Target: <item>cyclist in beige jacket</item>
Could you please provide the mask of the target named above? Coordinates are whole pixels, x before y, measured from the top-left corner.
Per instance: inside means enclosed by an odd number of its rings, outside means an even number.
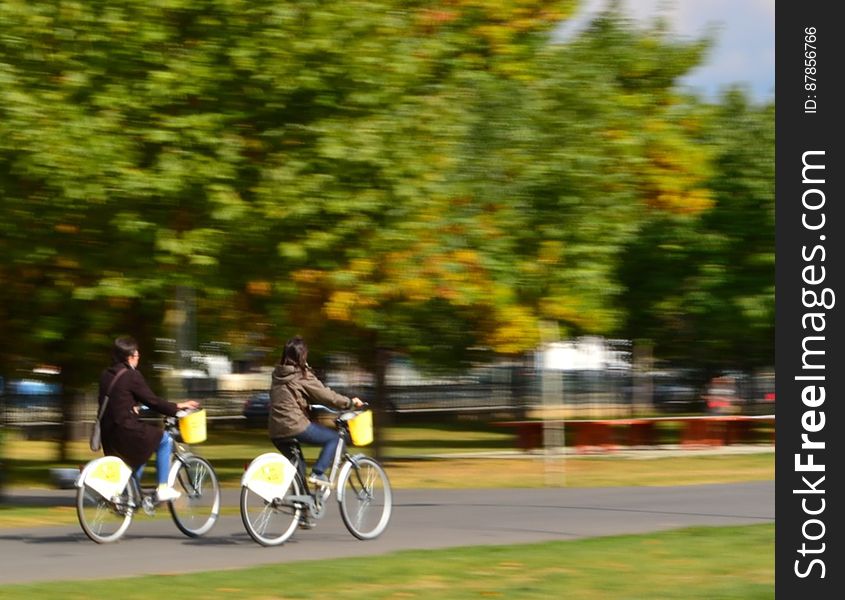
[[[273,372],[270,393],[269,437],[279,451],[287,456],[292,439],[322,447],[308,480],[312,484],[326,487],[329,483],[325,473],[332,461],[339,441],[337,430],[310,421],[309,405],[322,404],[344,410],[360,407],[363,403],[358,397],[351,398],[335,392],[321,383],[307,363],[308,347],[299,335],[286,342],[282,357]]]

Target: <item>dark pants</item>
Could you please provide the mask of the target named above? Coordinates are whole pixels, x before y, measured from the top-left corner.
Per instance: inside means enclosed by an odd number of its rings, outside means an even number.
[[[310,423],[306,430],[293,438],[300,442],[310,444],[322,446],[321,450],[317,459],[312,468],[312,472],[316,474],[323,474],[331,466],[339,441],[339,435],[336,430],[314,423]],[[288,458],[291,459],[289,447],[290,438],[277,438],[272,440],[274,444],[280,452]]]

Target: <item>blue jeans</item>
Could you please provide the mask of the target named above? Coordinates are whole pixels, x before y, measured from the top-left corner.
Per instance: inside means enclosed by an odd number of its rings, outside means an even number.
[[[313,466],[312,472],[316,474],[323,474],[330,466],[333,460],[339,441],[339,435],[336,430],[314,423],[310,423],[305,431],[295,437],[298,441],[316,445],[321,445],[322,447],[317,460]]]
[[[161,440],[156,452],[156,464],[158,485],[166,484],[169,471],[173,444],[173,441],[169,433],[163,432]],[[140,483],[143,472],[146,465],[142,464],[135,472],[135,478]]]

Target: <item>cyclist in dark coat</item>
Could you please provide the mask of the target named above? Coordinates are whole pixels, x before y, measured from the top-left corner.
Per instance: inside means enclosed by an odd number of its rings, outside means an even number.
[[[290,440],[294,438],[298,441],[322,446],[319,456],[313,466],[309,482],[324,486],[329,484],[325,472],[333,459],[339,440],[338,431],[311,421],[308,407],[313,404],[329,405],[341,409],[350,409],[362,406],[363,402],[356,397],[351,398],[335,392],[321,383],[307,363],[308,349],[303,339],[297,336],[286,342],[283,354],[273,373],[270,394],[269,436],[277,448],[284,454],[288,454]]]
[[[115,382],[110,394],[108,403],[101,419],[101,434],[104,454],[120,457],[134,470],[139,481],[144,466],[154,452],[157,454],[158,500],[171,500],[179,497],[179,492],[166,486],[172,451],[172,438],[160,428],[139,418],[139,405],[143,404],[162,415],[175,416],[179,410],[198,408],[200,403],[192,400],[179,403],[173,403],[160,398],[151,390],[141,373],[136,370],[139,360],[138,344],[132,337],[120,337],[115,340],[112,355],[112,365],[101,373],[98,402],[101,407],[112,380],[125,370]]]

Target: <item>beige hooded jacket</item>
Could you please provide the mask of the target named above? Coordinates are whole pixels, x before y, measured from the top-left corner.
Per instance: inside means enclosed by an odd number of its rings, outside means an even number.
[[[321,404],[341,409],[350,409],[353,405],[352,399],[336,392],[323,385],[311,371],[304,373],[298,368],[290,365],[278,364],[273,372],[270,393],[269,435],[270,439],[293,437],[303,432],[311,421],[309,415],[309,405]]]

